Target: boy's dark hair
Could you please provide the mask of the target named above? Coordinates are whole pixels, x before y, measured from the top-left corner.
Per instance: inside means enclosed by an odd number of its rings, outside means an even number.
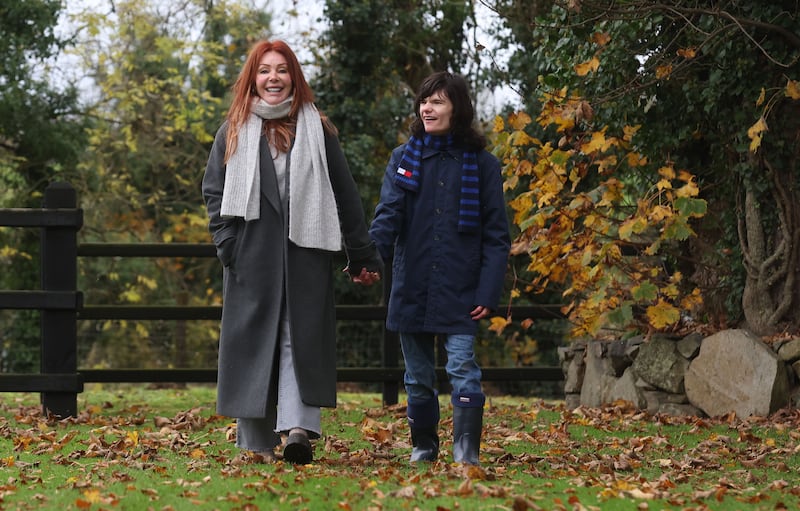
[[[486,145],[486,139],[474,126],[474,109],[466,80],[462,76],[443,71],[430,75],[422,82],[414,102],[414,109],[416,117],[410,127],[411,133],[417,137],[422,137],[424,133],[424,126],[420,117],[420,104],[424,100],[440,90],[453,103],[453,111],[451,121],[451,129],[455,142],[463,144],[469,148],[476,151],[483,149]]]

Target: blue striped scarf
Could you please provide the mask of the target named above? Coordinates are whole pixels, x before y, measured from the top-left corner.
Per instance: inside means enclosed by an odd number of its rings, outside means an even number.
[[[458,231],[463,232],[472,232],[477,230],[480,224],[479,177],[476,152],[465,150],[463,154],[458,225]],[[436,150],[445,150],[451,147],[453,142],[452,135],[443,136],[425,135],[422,139],[412,136],[407,143],[395,176],[397,185],[415,193],[419,188],[423,145]]]

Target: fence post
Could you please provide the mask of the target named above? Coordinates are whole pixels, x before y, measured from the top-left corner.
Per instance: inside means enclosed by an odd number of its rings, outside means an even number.
[[[387,330],[385,320],[382,327],[383,335],[383,343],[382,364],[384,368],[395,368],[399,367],[399,337],[397,333]],[[393,405],[398,403],[399,385],[397,380],[388,380],[383,382],[383,401],[384,405]],[[389,299],[392,283],[392,265],[390,259],[386,264],[383,277],[383,304],[388,307]]]
[[[77,294],[77,232],[81,225],[66,227],[45,226],[41,230],[40,253],[41,263],[41,286],[44,291],[71,291]],[[41,373],[46,374],[77,374],[77,310],[43,309],[41,313]],[[64,417],[77,415],[77,390],[70,392],[42,392],[41,397],[44,412]],[[73,209],[77,206],[76,191],[69,183],[56,182],[49,185],[45,191],[43,208],[52,209],[66,208]]]

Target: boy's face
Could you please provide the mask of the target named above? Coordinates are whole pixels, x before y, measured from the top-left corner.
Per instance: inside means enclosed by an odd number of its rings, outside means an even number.
[[[453,104],[443,91],[440,90],[435,92],[430,96],[421,100],[419,107],[419,114],[423,124],[426,133],[432,135],[444,135],[450,132],[453,109]]]

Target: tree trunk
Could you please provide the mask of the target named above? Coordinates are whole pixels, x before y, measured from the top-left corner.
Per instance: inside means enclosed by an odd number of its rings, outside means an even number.
[[[773,202],[769,204],[758,200],[756,192],[749,183],[745,184],[743,209],[739,226],[739,234],[746,274],[746,279],[742,297],[743,312],[748,326],[756,335],[770,335],[790,324],[794,326],[796,322],[792,305],[795,300],[795,285],[798,268],[798,225],[797,196],[789,178],[774,171],[766,160],[761,160],[762,169],[769,179]],[[771,215],[764,215],[763,211],[769,211]],[[769,225],[775,226],[768,230]],[[774,218],[768,218],[774,213]]]

